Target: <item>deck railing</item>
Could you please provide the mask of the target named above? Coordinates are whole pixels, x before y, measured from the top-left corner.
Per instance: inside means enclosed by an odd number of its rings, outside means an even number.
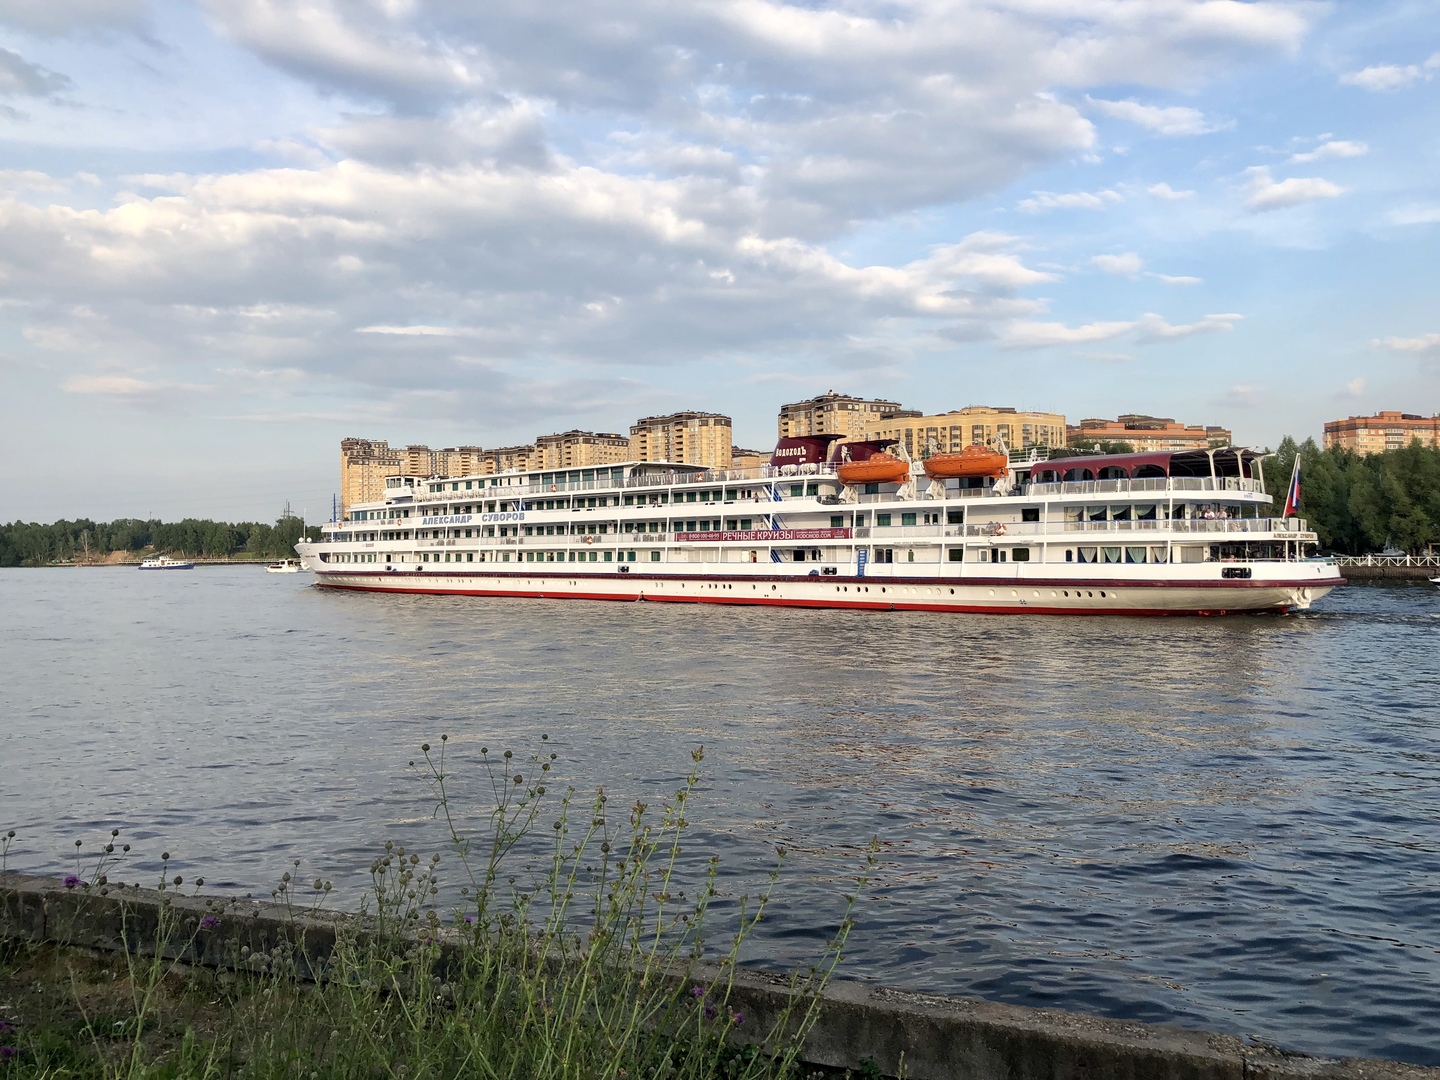
[[[1429,567],[1440,568],[1440,554],[1417,555],[1401,554],[1368,554],[1359,556],[1336,555],[1333,559],[1338,566],[1393,567]]]

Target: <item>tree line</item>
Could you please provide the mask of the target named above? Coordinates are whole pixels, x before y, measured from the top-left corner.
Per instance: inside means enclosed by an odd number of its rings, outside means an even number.
[[[1264,462],[1267,489],[1273,494],[1273,511],[1277,517],[1283,509],[1295,456],[1301,459],[1301,496],[1298,515],[1308,520],[1326,551],[1356,555],[1375,552],[1389,546],[1416,555],[1440,541],[1440,447],[1425,447],[1416,439],[1405,447],[1367,456],[1336,447],[1321,450],[1311,438],[1300,444],[1288,436],[1282,441],[1274,457]]]
[[[271,559],[294,556],[294,545],[302,539],[319,540],[319,526],[307,527],[300,517],[283,516],[273,525],[253,522],[231,523],[191,518],[169,523],[158,520],[120,519],[109,522],[95,522],[89,519],[61,520],[50,524],[24,523],[0,524],[0,567],[42,566],[57,562],[101,560],[117,550],[137,554],[152,548],[154,552],[189,557],[228,557],[234,555]]]

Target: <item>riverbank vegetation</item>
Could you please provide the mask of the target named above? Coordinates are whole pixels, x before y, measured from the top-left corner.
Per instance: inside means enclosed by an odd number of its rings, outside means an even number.
[[[437,751],[425,745],[415,769],[429,787],[446,854],[423,855],[389,841],[376,853],[360,914],[334,920],[333,948],[309,954],[301,922],[323,912],[331,891],[322,879],[302,884],[298,862],[279,882],[271,897],[298,918],[291,942],[259,953],[242,944],[247,911],[220,904],[198,920],[174,899],[188,884],[163,854],[159,879],[161,917],[155,942],[135,937],[123,953],[103,954],[18,942],[0,926],[0,1077],[94,1078],[425,1078],[482,1077],[689,1080],[803,1077],[798,1054],[851,927],[849,899],[838,910],[822,955],[790,979],[789,1007],[763,1024],[740,1007],[734,988],[738,954],[769,906],[779,863],[755,897],[725,897],[726,918],[716,916],[717,866],[682,851],[702,754],[697,750],[687,779],[656,807],[639,801],[617,809],[603,790],[589,800],[547,795],[555,754],[478,754],[483,801],[473,814],[455,798],[443,739]],[[65,878],[62,886],[83,892],[111,892],[127,870],[128,850],[116,831],[93,866]],[[214,954],[217,945],[230,955],[221,971],[162,957]]]
[[[1265,466],[1267,488],[1274,494],[1273,513],[1278,517],[1284,506],[1288,483],[1296,456],[1301,458],[1301,494],[1299,516],[1308,519],[1325,550],[1356,555],[1379,551],[1388,546],[1416,555],[1440,540],[1440,448],[1423,446],[1416,440],[1406,447],[1368,456],[1337,448],[1320,449],[1312,438],[1300,444],[1288,436]]]
[[[44,566],[56,563],[100,563],[113,560],[115,555],[139,557],[143,553],[161,553],[188,557],[274,559],[294,556],[294,545],[301,539],[319,540],[319,526],[306,526],[301,517],[283,516],[273,525],[252,522],[230,523],[191,518],[169,523],[158,520],[120,519],[110,522],[95,522],[88,519],[63,520],[48,524],[24,523],[0,524],[0,567]]]

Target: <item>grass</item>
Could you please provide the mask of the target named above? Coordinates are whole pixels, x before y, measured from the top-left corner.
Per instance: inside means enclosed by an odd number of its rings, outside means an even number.
[[[443,735],[438,749],[425,745],[412,765],[431,795],[446,854],[423,855],[388,842],[376,856],[358,912],[336,920],[335,948],[322,958],[285,944],[264,955],[229,940],[230,965],[217,971],[163,958],[191,954],[204,937],[228,941],[225,916],[183,920],[170,900],[185,883],[162,868],[161,918],[153,940],[113,955],[11,941],[0,946],[0,1077],[89,1078],[236,1077],[296,1080],[345,1077],[708,1080],[803,1076],[799,1052],[850,930],[852,897],[822,956],[790,978],[789,1006],[762,1029],[734,1003],[734,977],[741,948],[763,917],[779,877],[782,851],[765,887],[722,922],[712,912],[719,863],[713,857],[697,882],[681,845],[703,754],[697,749],[686,781],[656,807],[640,802],[616,810],[603,790],[579,802],[573,789],[550,794],[554,753],[480,755],[482,808],[475,811],[455,798]],[[298,882],[299,864],[279,882],[272,896],[295,916],[324,913],[332,892],[326,881]],[[71,888],[104,891],[129,854],[114,832],[93,866],[66,879]],[[0,841],[0,867],[12,838]]]

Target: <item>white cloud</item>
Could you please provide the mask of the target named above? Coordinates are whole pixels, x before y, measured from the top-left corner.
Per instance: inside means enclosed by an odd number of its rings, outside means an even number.
[[[1410,338],[1398,337],[1389,337],[1371,340],[1371,348],[1383,348],[1395,351],[1420,354],[1440,354],[1440,331]]]
[[[0,48],[0,96],[9,97],[53,98],[63,92],[72,88],[73,84],[69,77],[30,62],[11,50]]]
[[[1153,197],[1168,201],[1182,201],[1193,197],[1196,193],[1192,190],[1175,190],[1166,183],[1160,182],[1149,187],[1146,192]]]
[[[1178,340],[1199,334],[1232,330],[1243,315],[1231,313],[1206,315],[1196,322],[1188,324],[1171,324],[1158,314],[1147,313],[1134,320],[1098,322],[1072,327],[1058,322],[1016,321],[1007,326],[1000,336],[1002,346],[1011,349],[1032,349],[1108,341],[1131,335],[1139,344]]]
[[[1143,104],[1132,100],[1112,101],[1087,97],[1086,101],[1094,109],[1107,116],[1132,123],[1163,136],[1180,136],[1204,134],[1233,127],[1233,122],[1216,122],[1207,120],[1201,110],[1182,106],[1163,107]]]
[[[1253,212],[1263,212],[1285,208],[1314,200],[1337,197],[1345,192],[1342,187],[1322,178],[1290,178],[1276,182],[1267,166],[1257,166],[1246,170],[1249,179],[1245,191],[1245,205]]]
[[[1292,155],[1290,161],[1300,163],[1306,163],[1326,159],[1359,157],[1368,154],[1369,146],[1362,142],[1346,140],[1328,140],[1311,151]]]
[[[1264,404],[1267,399],[1266,388],[1260,384],[1237,384],[1229,387],[1215,399],[1215,404],[1236,407],[1253,407]]]
[[[1345,396],[1352,398],[1358,398],[1362,396],[1367,384],[1367,380],[1362,377],[1358,377],[1346,383],[1345,390]]]
[[[1092,257],[1090,261],[1095,267],[1105,273],[1125,276],[1138,274],[1144,268],[1144,261],[1138,254],[1131,252],[1118,254],[1103,254]]]
[[[1083,192],[1057,193],[1045,191],[1037,191],[1029,198],[1020,201],[1017,206],[1021,211],[1032,214],[1037,214],[1056,209],[1100,209],[1124,201],[1124,197],[1118,192],[1111,189],[1105,189],[1097,192]]]
[[[1168,285],[1187,286],[1202,284],[1203,278],[1193,276],[1175,275],[1169,275],[1153,272],[1149,275]]]
[[[160,380],[149,380],[123,375],[102,375],[84,376],[76,375],[62,382],[61,389],[67,393],[94,395],[132,401],[152,403],[166,400],[178,396],[210,393],[211,389],[202,385],[179,383]]]
[[[1373,65],[1355,72],[1343,74],[1340,78],[1341,84],[1353,86],[1372,92],[1391,92],[1421,81],[1429,81],[1440,68],[1440,53],[1435,53],[1420,65],[1401,65],[1387,64]]]

